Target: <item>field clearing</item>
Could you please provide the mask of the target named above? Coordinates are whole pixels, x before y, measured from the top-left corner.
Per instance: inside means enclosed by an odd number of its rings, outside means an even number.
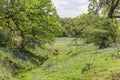
[[[12,77],[12,75],[7,68],[6,70],[2,68],[1,68],[2,70],[1,71],[5,72],[4,74],[0,75],[1,76],[10,76],[9,79],[10,80],[120,80],[120,76],[119,78],[120,72],[120,51],[119,46],[117,47],[110,47],[103,49],[98,49],[98,47],[92,44],[76,44],[73,42],[73,38],[59,38],[54,42],[56,43],[49,45],[50,44],[46,44],[44,49],[39,48],[32,51],[35,53],[42,56],[48,55],[48,58],[42,65],[35,67],[34,63],[29,62],[29,56],[28,59],[25,61],[21,61],[21,58],[17,59],[14,59],[13,56],[9,56],[12,54],[7,55],[8,53],[1,52],[2,54],[0,55],[4,55],[3,60],[7,57],[16,62],[16,61],[20,62],[18,63],[23,65],[21,66],[26,66],[26,70],[27,68],[30,70],[26,71],[23,71],[18,74],[14,77]],[[53,53],[57,50],[58,50],[58,54],[56,55]],[[8,72],[9,72],[9,74],[5,74]],[[22,54],[21,52],[20,54]],[[39,64],[39,61],[38,62]]]
[[[19,77],[22,80],[58,80],[120,80],[120,76],[119,78],[120,72],[120,55],[119,48],[110,47],[110,48],[103,49],[99,49],[95,46],[91,44],[88,44],[81,47],[76,48],[76,45],[72,45],[72,48],[71,45],[70,44],[66,44],[67,43],[65,42],[69,43],[73,40],[68,38],[67,39],[63,38],[61,39],[58,39],[58,43],[60,40],[61,44],[56,44],[56,43],[53,45],[46,45],[47,48],[50,49],[54,50],[55,49],[59,50],[59,54],[57,56],[53,55],[51,56],[49,60],[48,60],[40,67],[31,71],[19,74],[18,78]],[[62,43],[66,43],[64,44]],[[69,48],[71,47],[71,49]]]
[[[72,51],[73,51],[80,48],[82,46],[80,45],[84,45],[79,43],[80,41],[76,44],[74,38],[57,38],[55,42],[50,45],[51,44],[47,44],[46,47],[46,48],[54,50],[56,49],[57,50],[61,53]],[[76,39],[76,41],[77,41],[77,40]]]

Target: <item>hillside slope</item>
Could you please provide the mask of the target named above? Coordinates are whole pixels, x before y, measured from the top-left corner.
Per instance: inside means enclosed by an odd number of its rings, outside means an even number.
[[[80,49],[76,50],[71,53],[67,53],[63,54],[62,53],[57,56],[51,58],[47,61],[40,67],[31,71],[25,72],[18,75],[18,78],[21,80],[120,80],[120,55],[119,48],[114,48],[100,49],[102,50],[96,49],[92,46],[88,46]]]
[[[65,40],[63,39],[61,40],[60,38],[61,43],[50,45],[45,45],[45,49],[41,49],[39,48],[35,50],[28,50],[33,54],[30,54],[19,52],[12,50],[0,48],[0,80],[120,80],[120,51],[119,46],[117,47],[112,47],[104,49],[99,49],[95,46],[92,44],[72,44],[69,42],[73,40],[71,39],[69,39],[69,40],[65,38]],[[49,58],[42,63],[44,64],[41,64],[40,60],[46,59],[47,56]],[[60,44],[64,42],[64,43],[68,42],[66,43],[68,44]],[[58,52],[55,54],[56,50]],[[36,56],[37,58],[37,59],[35,58]]]

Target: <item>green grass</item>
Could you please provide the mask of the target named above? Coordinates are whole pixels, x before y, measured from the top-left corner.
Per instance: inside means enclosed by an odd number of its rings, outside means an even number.
[[[51,58],[47,61],[40,67],[31,71],[25,73],[21,73],[18,77],[22,80],[57,80],[111,80],[115,78],[117,79],[115,80],[119,80],[120,78],[112,77],[111,76],[117,73],[120,73],[120,56],[117,48],[113,48],[99,49],[95,46],[91,44],[86,45],[82,47],[76,48],[76,46],[72,45],[72,46],[64,44],[60,44],[62,45],[47,45],[47,48],[52,49],[58,49],[59,51],[59,55],[55,56],[54,55],[50,57]],[[69,48],[70,46],[71,48],[71,49]],[[118,74],[117,76],[119,76]],[[73,51],[70,51],[71,50]]]
[[[97,80],[95,79],[102,80],[112,80],[112,79],[111,75],[118,72],[119,70],[120,72],[120,60],[116,58],[116,59],[113,58],[114,56],[110,54],[116,54],[114,53],[106,53],[98,51],[100,52],[99,54],[89,53],[83,54],[85,53],[80,53],[75,56],[66,58],[67,59],[62,58],[61,61],[57,60],[60,56],[56,57],[58,58],[53,58],[44,63],[41,67],[32,71],[20,74],[19,77],[22,80],[30,80],[34,79],[32,77],[33,75],[35,79],[33,80],[40,80],[38,79],[45,80]]]
[[[10,77],[9,80],[120,80],[120,55],[119,48],[112,47],[110,48],[103,49],[99,49],[95,46],[92,44],[87,44],[78,46],[75,44],[71,43],[72,39],[72,38],[62,38],[57,39],[60,40],[62,42],[67,42],[67,45],[66,43],[64,44],[45,45],[45,49],[44,50],[39,48],[34,51],[35,52],[39,55],[40,53],[48,55],[49,59],[46,61],[40,66],[35,67],[30,70],[20,72],[19,74],[14,77],[13,77],[9,74]],[[57,55],[55,55],[53,54],[55,49],[57,49],[59,54]],[[25,65],[28,62],[22,62],[25,64],[23,64],[19,62],[19,64]],[[15,60],[18,61],[19,61],[19,59]],[[9,69],[8,71],[5,72],[9,72]],[[4,71],[6,70],[4,69],[3,69]],[[3,77],[5,77],[4,75]]]

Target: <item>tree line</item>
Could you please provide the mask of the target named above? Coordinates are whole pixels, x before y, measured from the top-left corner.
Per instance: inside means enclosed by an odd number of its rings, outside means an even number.
[[[65,36],[69,37],[73,37],[82,38],[87,42],[85,43],[93,43],[101,48],[109,47],[112,43],[116,43],[119,37],[119,28],[120,24],[119,20],[120,16],[119,12],[120,8],[120,0],[89,0],[88,13],[80,15],[74,18],[65,18],[57,17],[59,18],[59,22],[60,22],[64,29],[62,36],[67,37]]]
[[[51,1],[52,0],[0,0],[0,45],[1,47],[5,47],[19,49],[20,51],[24,51],[25,48],[29,48],[30,47],[35,48],[36,46],[40,46],[45,43],[49,43],[53,41],[54,41],[56,36],[72,37],[83,38],[88,43],[93,43],[101,48],[107,47],[111,44],[116,42],[119,35],[119,20],[120,16],[119,12],[120,6],[120,0],[89,0],[88,12],[87,14],[83,14],[73,18],[64,18],[58,17],[56,10]]]

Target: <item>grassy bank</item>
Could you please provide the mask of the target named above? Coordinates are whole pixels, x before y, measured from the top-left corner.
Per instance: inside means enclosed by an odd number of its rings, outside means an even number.
[[[2,80],[8,80],[6,79],[13,80],[52,80],[119,80],[120,78],[120,51],[119,47],[112,47],[104,49],[100,49],[92,44],[85,44],[83,45],[79,44],[79,46],[70,42],[74,41],[73,40],[73,38],[62,38],[57,40],[66,44],[59,44],[45,45],[45,49],[44,50],[39,48],[33,52],[37,53],[41,54],[40,53],[48,55],[48,60],[45,61],[42,65],[38,66],[36,65],[30,60],[28,60],[32,58],[29,57],[25,60],[22,61],[20,60],[24,58],[19,58],[19,59],[14,57],[13,58],[11,54],[8,55],[7,53],[6,55],[2,52],[1,54],[6,56],[10,56],[12,57],[8,59],[10,59],[22,66],[20,67],[26,68],[24,72],[24,70],[20,72],[15,76],[13,76],[11,72],[13,72],[6,68],[8,67],[3,66],[1,71],[6,71],[4,72],[9,74],[3,76],[5,79]],[[55,53],[55,50],[57,50],[57,55],[53,54]],[[7,78],[4,77],[8,76],[7,77]],[[9,64],[8,66],[10,66]],[[8,77],[9,75],[9,79]]]
[[[82,54],[80,50],[79,50],[75,53],[79,53],[75,55],[70,54],[68,55],[63,55],[63,54],[52,58],[45,62],[40,68],[33,70],[32,71],[20,74],[19,77],[20,78],[23,80],[34,80],[32,79],[39,80],[71,80],[97,80],[95,79],[102,80],[118,80],[120,79],[119,74],[120,76],[120,56],[119,52],[116,51],[119,51],[115,49],[111,49],[115,52],[109,51],[112,50],[108,48],[108,49],[103,50],[99,50],[91,51],[86,53],[82,52]]]

